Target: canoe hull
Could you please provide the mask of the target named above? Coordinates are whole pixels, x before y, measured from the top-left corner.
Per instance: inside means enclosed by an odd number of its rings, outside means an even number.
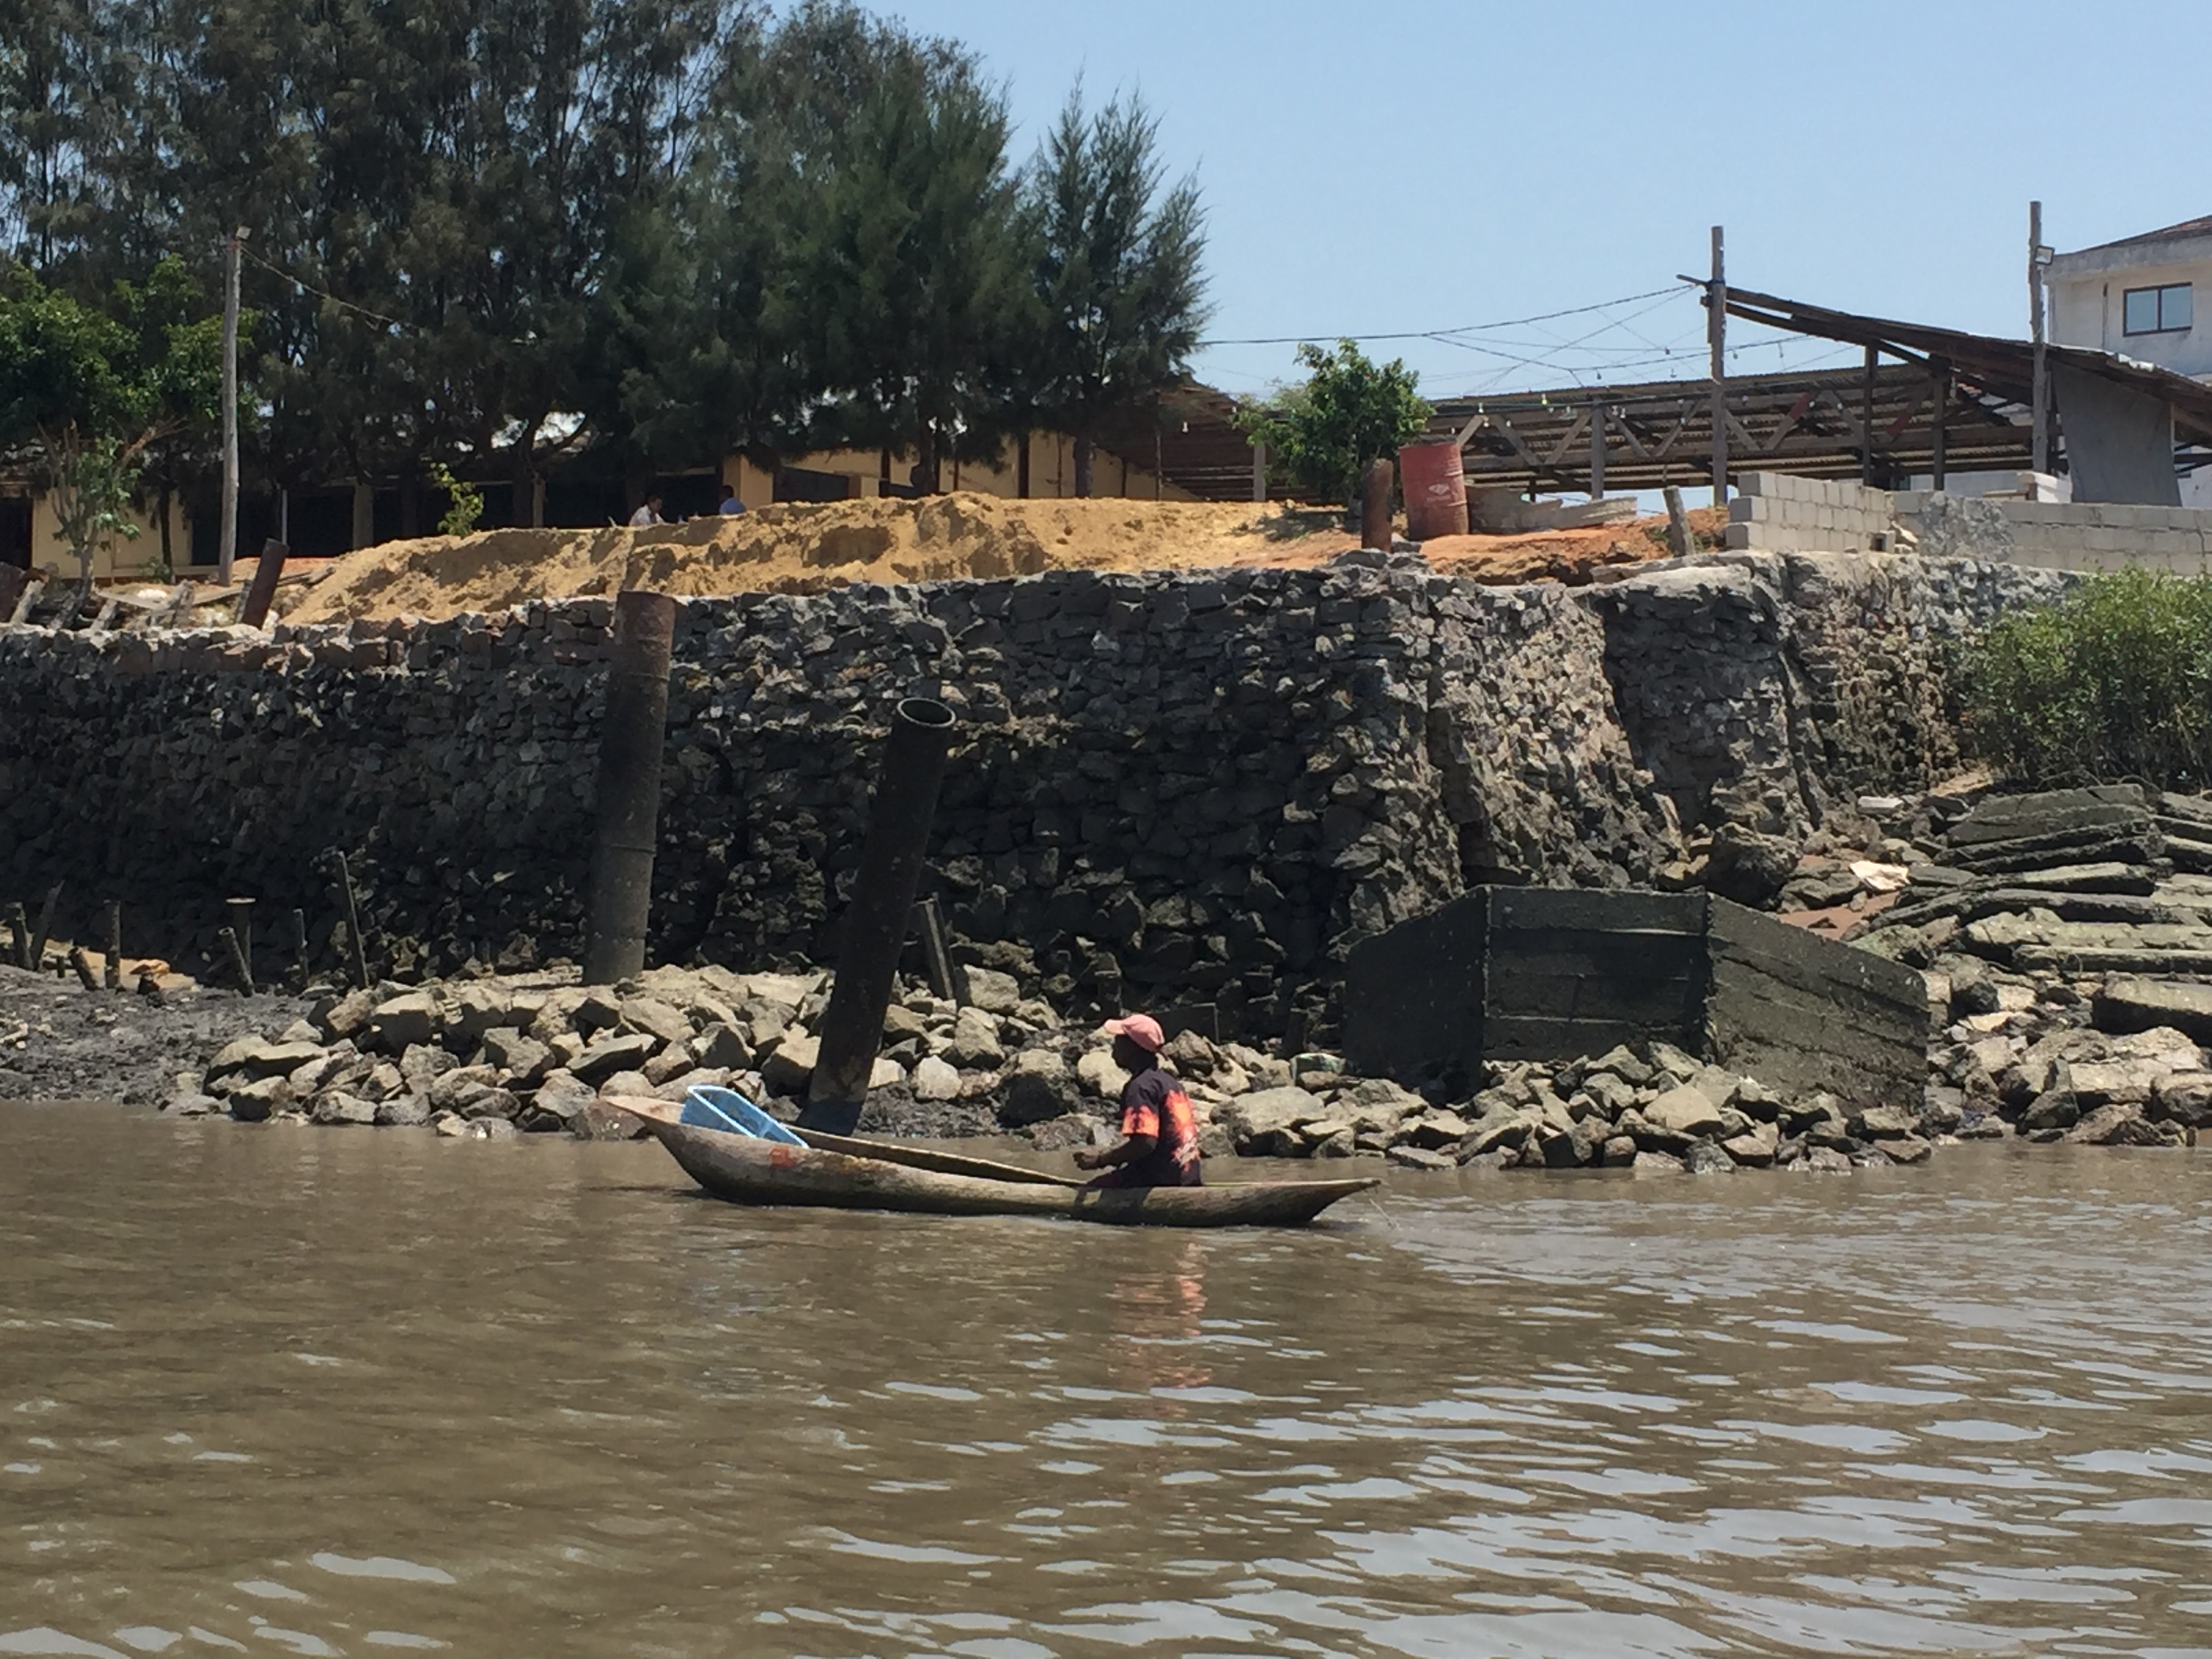
[[[810,1147],[795,1147],[648,1118],[647,1126],[691,1177],[714,1197],[744,1204],[859,1209],[945,1215],[1040,1215],[1111,1224],[1186,1227],[1306,1224],[1338,1200],[1381,1184],[1371,1179],[1188,1188],[1097,1188],[1044,1185],[945,1173]]]

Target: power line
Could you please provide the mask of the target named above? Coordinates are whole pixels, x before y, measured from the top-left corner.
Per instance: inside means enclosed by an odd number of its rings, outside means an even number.
[[[339,297],[317,287],[280,268],[251,251],[241,240],[239,250],[252,262],[298,289],[349,311],[354,312],[393,328],[405,329],[410,326],[403,321]]]
[[[1498,322],[1445,329],[1346,335],[1328,332],[1292,336],[1208,339],[1199,342],[1197,349],[1227,346],[1308,343],[1318,338],[1351,339],[1356,342],[1382,342],[1417,339],[1436,339],[1447,335],[1487,332],[1591,313],[1680,291],[1679,284],[1585,306]]]

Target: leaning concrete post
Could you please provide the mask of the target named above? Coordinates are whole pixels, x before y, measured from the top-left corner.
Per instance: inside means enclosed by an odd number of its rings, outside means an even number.
[[[265,623],[289,552],[287,544],[271,538],[265,540],[253,580],[241,604],[237,619],[243,624],[258,628]]]
[[[642,971],[652,887],[676,601],[672,596],[634,590],[620,593],[616,600],[613,653],[602,725],[597,785],[597,817],[583,978],[587,984],[608,984]]]
[[[875,1059],[927,848],[955,718],[950,708],[934,700],[910,697],[896,709],[838,954],[836,975],[801,1126],[836,1133],[850,1133],[856,1126]]]

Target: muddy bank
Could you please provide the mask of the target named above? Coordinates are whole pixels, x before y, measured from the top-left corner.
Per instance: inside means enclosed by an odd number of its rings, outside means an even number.
[[[164,1105],[178,1093],[179,1074],[192,1073],[242,1031],[270,1024],[285,1024],[309,1012],[310,1003],[273,994],[244,1000],[233,991],[185,986],[167,993],[159,1004],[131,992],[87,994],[74,978],[0,967],[0,1099],[106,1099],[146,1106]]]

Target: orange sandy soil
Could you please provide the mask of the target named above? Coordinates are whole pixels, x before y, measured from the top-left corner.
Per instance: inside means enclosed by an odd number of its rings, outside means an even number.
[[[692,597],[752,591],[810,592],[843,584],[1003,578],[1066,568],[1125,571],[1246,567],[1312,568],[1358,544],[1336,513],[1277,504],[1016,500],[963,493],[917,501],[866,499],[825,504],[789,504],[651,530],[500,530],[380,544],[300,573],[288,571],[278,605],[283,621],[307,623],[408,616],[435,619],[507,609],[536,599],[609,594],[635,586]],[[1439,571],[1488,582],[1587,581],[1596,567],[1663,557],[1663,537],[1647,520],[1598,529],[1519,536],[1446,538],[1424,549]]]

